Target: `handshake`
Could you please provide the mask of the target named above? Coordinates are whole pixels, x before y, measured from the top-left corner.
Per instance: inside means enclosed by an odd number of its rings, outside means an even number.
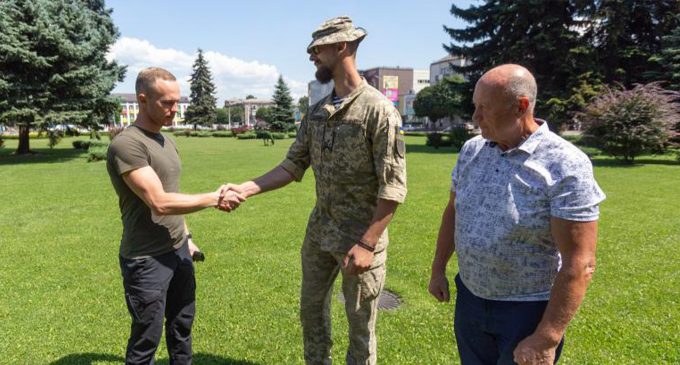
[[[215,207],[220,210],[227,212],[230,212],[238,208],[240,204],[246,200],[244,190],[242,185],[228,183],[221,186],[216,192],[218,195],[217,205]]]

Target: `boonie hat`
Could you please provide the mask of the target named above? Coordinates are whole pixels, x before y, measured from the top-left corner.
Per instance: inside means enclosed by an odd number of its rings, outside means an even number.
[[[346,16],[340,16],[327,20],[316,30],[312,34],[313,39],[307,48],[307,52],[311,54],[311,49],[316,46],[345,42],[350,42],[359,39],[360,41],[368,34],[363,28],[359,27],[355,28],[350,18]]]

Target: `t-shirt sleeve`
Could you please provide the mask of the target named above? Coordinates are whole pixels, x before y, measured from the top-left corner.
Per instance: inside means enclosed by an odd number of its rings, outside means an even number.
[[[553,185],[549,191],[551,216],[562,219],[573,221],[580,221],[584,222],[597,220],[599,217],[599,204],[605,199],[605,195],[598,185],[593,174],[592,165],[589,160],[580,159],[575,167],[571,168],[571,171]]]
[[[109,159],[115,169],[119,175],[144,167],[149,166],[147,150],[143,145],[123,136],[118,136],[109,147]]]

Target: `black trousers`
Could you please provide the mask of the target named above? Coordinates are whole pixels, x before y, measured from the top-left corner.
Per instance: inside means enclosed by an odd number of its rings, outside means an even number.
[[[192,364],[192,344],[191,329],[195,313],[195,291],[196,287],[193,264],[188,249],[189,245],[185,244],[177,250],[160,256],[134,259],[119,258],[127,306],[132,319],[131,330],[126,353],[126,364],[153,364],[155,353],[159,344],[163,328],[163,319],[167,320],[165,326],[166,342],[170,358],[170,364]]]

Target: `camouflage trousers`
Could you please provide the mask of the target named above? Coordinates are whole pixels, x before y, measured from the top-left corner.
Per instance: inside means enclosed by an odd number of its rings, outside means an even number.
[[[346,361],[348,365],[361,364],[372,365],[377,363],[377,341],[375,333],[378,299],[385,280],[386,268],[385,263],[387,255],[385,250],[376,253],[371,268],[360,275],[347,275],[342,268],[342,261],[345,254],[323,251],[318,244],[306,238],[301,251],[303,279],[301,288],[300,313],[303,332],[305,362],[309,365],[332,365],[331,350],[332,345],[330,309],[332,298],[333,284],[339,272],[342,272],[342,288],[345,300],[345,307],[349,328],[349,345],[346,355]]]

